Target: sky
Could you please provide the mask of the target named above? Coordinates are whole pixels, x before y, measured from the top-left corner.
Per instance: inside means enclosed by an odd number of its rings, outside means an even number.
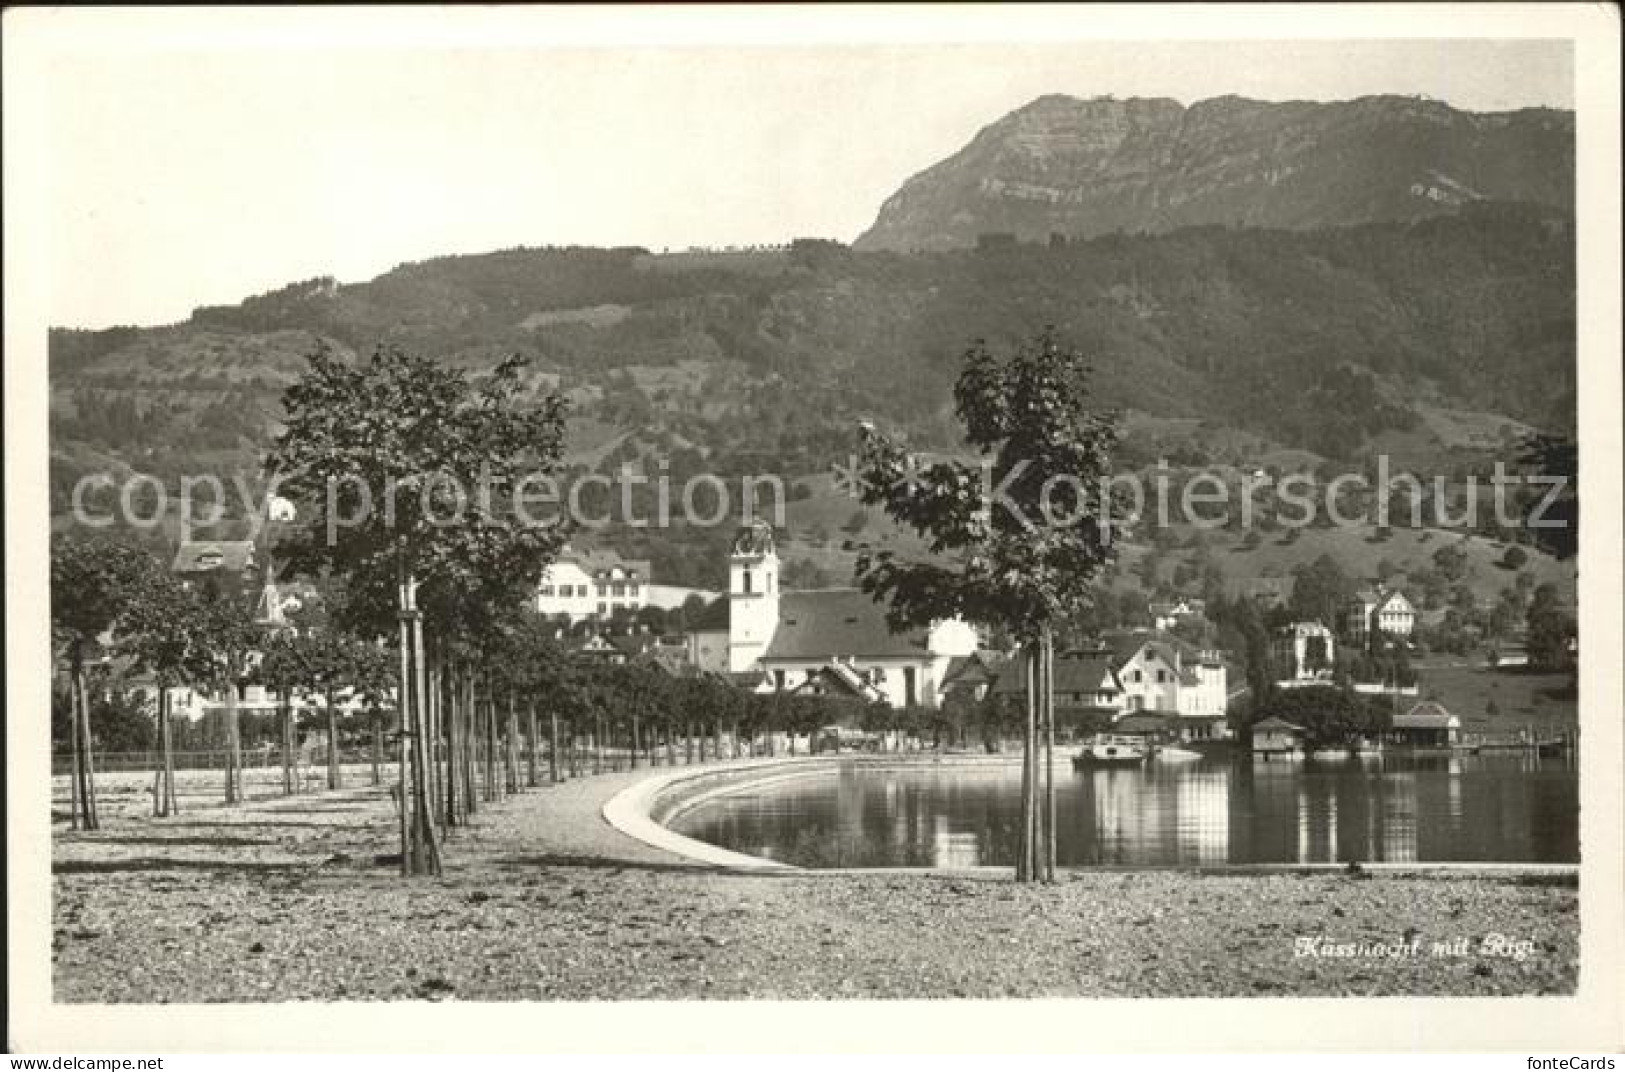
[[[1424,94],[1473,111],[1575,104],[1569,44],[1540,40],[1144,41],[1012,41],[993,44],[787,45],[779,44],[538,47],[530,42],[390,45],[310,43],[284,37],[267,47],[238,38],[221,45],[70,50],[45,66],[43,147],[35,164],[44,189],[51,324],[89,327],[181,321],[196,305],[233,302],[297,279],[329,274],[353,283],[426,256],[548,244],[641,245],[654,249],[780,242],[801,235],[853,240],[906,178],[960,148],[982,127],[1043,93],[1171,97],[1185,103],[1229,93],[1264,99],[1343,99],[1373,93]]]

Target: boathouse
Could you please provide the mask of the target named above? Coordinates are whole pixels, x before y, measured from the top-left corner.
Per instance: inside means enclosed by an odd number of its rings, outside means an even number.
[[[1390,739],[1395,744],[1423,747],[1449,747],[1459,743],[1461,723],[1459,718],[1435,701],[1424,701],[1413,706],[1407,711],[1393,715]]]
[[[1274,755],[1300,755],[1303,750],[1304,728],[1275,717],[1271,717],[1254,724],[1252,728],[1252,750],[1255,755],[1269,756]]]

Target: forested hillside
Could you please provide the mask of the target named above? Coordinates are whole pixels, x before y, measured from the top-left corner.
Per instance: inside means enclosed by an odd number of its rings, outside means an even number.
[[[51,334],[54,446],[65,476],[87,452],[184,466],[191,451],[251,451],[275,424],[277,395],[319,337],[350,351],[388,342],[478,365],[514,350],[537,358],[538,388],[562,385],[577,403],[576,412],[620,429],[670,433],[735,467],[771,463],[795,473],[813,471],[847,448],[852,419],[864,415],[901,423],[927,443],[945,440],[950,385],[961,351],[978,336],[1002,345],[1049,323],[1094,356],[1101,402],[1161,418],[1192,418],[1333,458],[1350,458],[1386,434],[1428,433],[1435,409],[1563,431],[1572,426],[1574,403],[1573,233],[1567,214],[1523,205],[1474,205],[1454,217],[1309,232],[1200,228],[1153,236],[1112,235],[1075,244],[919,254],[861,253],[824,241],[713,260],[652,256],[638,250],[524,249],[406,265],[365,284],[305,281],[230,307],[199,308],[188,322],[170,327]]]

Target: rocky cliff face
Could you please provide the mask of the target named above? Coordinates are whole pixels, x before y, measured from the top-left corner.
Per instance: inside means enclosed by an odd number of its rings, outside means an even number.
[[[941,249],[974,245],[983,234],[1011,234],[1024,241],[1093,236],[1118,230],[1154,232],[1203,224],[1304,228],[1417,218],[1483,199],[1529,201],[1572,209],[1574,180],[1573,113],[1541,109],[1487,114],[1461,112],[1437,101],[1404,97],[1368,97],[1346,102],[1262,102],[1226,96],[1185,107],[1170,99],[1086,100],[1052,94],[1038,99],[983,129],[962,151],[908,180],[882,207],[875,223],[855,244],[866,249]]]

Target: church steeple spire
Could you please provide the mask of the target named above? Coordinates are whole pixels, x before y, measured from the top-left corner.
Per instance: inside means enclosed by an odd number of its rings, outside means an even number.
[[[772,526],[758,518],[741,527],[734,539],[730,555],[728,596],[730,603],[729,670],[734,671],[749,670],[767,649],[777,628],[779,613],[779,565]]]

